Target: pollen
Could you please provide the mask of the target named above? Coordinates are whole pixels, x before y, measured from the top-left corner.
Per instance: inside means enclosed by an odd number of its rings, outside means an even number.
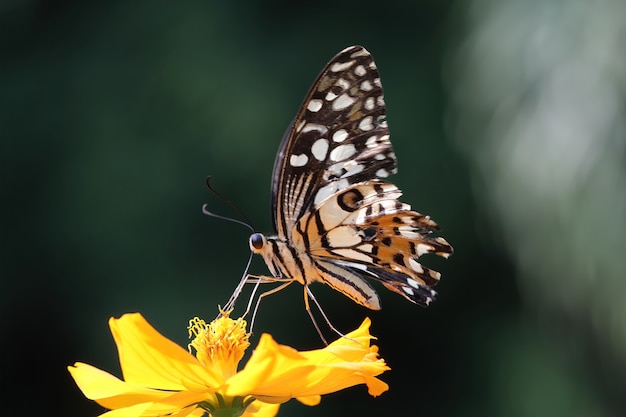
[[[189,332],[189,338],[193,338],[188,346],[190,353],[195,353],[196,358],[207,367],[219,368],[224,376],[234,375],[237,371],[237,366],[249,345],[249,340],[250,334],[246,332],[246,321],[241,318],[234,320],[228,317],[229,313],[222,311],[220,317],[208,324],[203,320],[197,317],[190,320],[188,328]]]

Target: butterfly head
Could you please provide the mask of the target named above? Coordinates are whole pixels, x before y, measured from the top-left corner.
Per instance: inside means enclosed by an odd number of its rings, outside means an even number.
[[[262,254],[264,250],[264,248],[267,244],[267,240],[263,234],[259,233],[254,233],[250,236],[249,241],[250,250],[254,253],[257,254]]]
[[[250,250],[255,254],[261,255],[273,277],[278,277],[282,276],[281,270],[276,263],[276,254],[282,252],[285,256],[286,244],[275,236],[267,237],[261,233],[255,232],[250,236],[249,241]]]

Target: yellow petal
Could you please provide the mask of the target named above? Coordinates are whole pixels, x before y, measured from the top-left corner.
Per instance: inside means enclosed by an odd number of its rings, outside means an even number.
[[[364,376],[365,382],[368,388],[368,392],[371,396],[375,397],[380,395],[389,389],[388,384],[375,377]]]
[[[201,365],[194,356],[181,347],[159,333],[138,313],[124,314],[120,319],[110,319],[109,324],[118,349],[123,376],[126,382],[147,387],[171,390],[184,390],[188,385],[212,387],[218,387],[224,382],[221,376]]]
[[[148,408],[159,411],[153,414],[174,413],[192,404],[205,400],[207,396],[207,392],[193,392],[185,391],[179,392],[163,391],[142,387],[127,383],[106,372],[87,364],[78,363],[67,368],[81,390],[87,398],[94,400],[104,407],[111,409],[119,409],[141,404],[149,404]]]
[[[109,411],[100,415],[99,417],[136,417],[145,416],[144,412],[150,405],[150,403],[143,403],[115,410]]]
[[[371,395],[378,395],[388,389],[387,385],[376,377],[388,369],[384,361],[378,358],[376,346],[369,346],[372,337],[369,333],[370,320],[366,319],[358,329],[332,343],[327,348],[305,352],[297,352],[277,344],[269,335],[263,335],[259,344],[245,368],[240,372],[241,376],[250,375],[250,384],[246,386],[247,392],[264,401],[273,402],[285,401],[285,398],[313,397],[330,393],[359,384],[366,384]],[[264,355],[273,360],[272,365],[259,370],[257,359]],[[248,374],[248,367],[252,368]]]
[[[309,351],[299,352],[312,362],[319,364],[328,363],[334,363],[343,361],[348,362],[362,360],[364,353],[368,352],[370,348],[370,340],[374,338],[369,333],[369,329],[371,322],[370,318],[365,318],[359,328],[336,340],[325,348]]]
[[[169,397],[153,402],[151,406],[147,411],[152,415],[164,416],[168,416],[175,413],[180,412],[190,406],[194,407],[197,404],[203,401],[210,400],[214,400],[213,396],[203,392],[202,393],[186,391],[182,391],[180,392],[171,393]]]
[[[308,362],[296,350],[286,346],[278,345],[269,334],[263,334],[245,367],[227,381],[223,388],[225,396],[242,396],[256,392],[256,388],[264,384],[283,388],[278,396],[284,396],[285,389],[293,378],[299,378],[307,369],[301,369]]]
[[[142,387],[129,384],[104,371],[87,364],[81,363],[77,363],[73,366],[69,366],[68,369],[78,386],[87,398],[97,401],[101,405],[107,408],[116,408],[127,407],[134,404],[156,401],[171,395],[171,393]]]
[[[281,404],[269,404],[256,401],[247,408],[242,417],[274,417],[278,412]]]
[[[319,395],[314,395],[316,396],[301,397],[297,397],[296,399],[303,404],[309,406],[314,406],[318,405],[321,401],[321,396]]]
[[[149,410],[151,403],[145,403],[110,411],[98,416],[101,417],[146,417],[150,416],[157,417],[160,416]],[[195,406],[192,406],[184,409],[172,414],[169,414],[168,417],[182,417],[191,416],[202,417],[205,411]]]

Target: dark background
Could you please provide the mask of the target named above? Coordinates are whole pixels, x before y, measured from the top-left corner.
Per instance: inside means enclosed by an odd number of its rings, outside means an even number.
[[[624,80],[622,51],[624,28],[620,1],[605,1],[601,8],[566,2],[450,1],[383,2],[151,2],[7,1],[0,8],[1,257],[0,310],[4,412],[93,417],[103,411],[81,395],[65,368],[79,360],[120,375],[116,351],[106,323],[109,317],[139,310],[161,333],[185,346],[187,321],[196,315],[210,320],[228,298],[242,274],[248,255],[248,229],[200,214],[204,202],[216,213],[238,216],[205,188],[205,177],[245,212],[259,231],[270,232],[270,175],[279,141],[316,75],[334,54],[348,45],[363,44],[375,57],[382,76],[392,139],[399,162],[399,173],[392,178],[416,210],[432,215],[457,253],[447,261],[428,257],[424,263],[442,272],[438,301],[424,310],[379,287],[384,310],[372,313],[320,285],[312,288],[335,325],[344,332],[355,328],[367,314],[373,319],[372,331],[391,370],[382,376],[391,390],[372,400],[362,386],[324,397],[320,406],[310,408],[293,401],[283,406],[279,415],[556,416],[618,416],[626,414],[626,312],[624,308],[625,162],[623,127]],[[301,350],[320,347],[320,341],[303,308],[302,287],[294,285],[263,302],[255,328]],[[565,128],[579,122],[588,128],[516,134],[542,117],[552,122],[566,112]],[[545,93],[577,92],[581,85],[589,86],[580,95],[543,108]],[[591,110],[610,106],[609,117],[585,122]],[[581,142],[587,144],[581,158],[568,158]],[[265,264],[255,258],[251,271],[266,274]],[[575,80],[562,86],[554,82],[569,75]],[[561,162],[584,160],[585,176],[580,166]],[[558,150],[551,162],[544,147]],[[574,67],[582,71],[556,73]]]

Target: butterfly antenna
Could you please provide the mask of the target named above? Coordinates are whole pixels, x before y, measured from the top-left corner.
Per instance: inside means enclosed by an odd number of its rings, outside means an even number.
[[[216,190],[211,184],[210,181],[211,177],[209,175],[206,180],[206,184],[209,189],[219,198],[233,209],[242,216],[245,220],[245,222],[240,220],[216,214],[212,212],[207,209],[208,204],[203,204],[202,211],[205,215],[229,221],[246,226],[248,228],[254,233],[254,229],[250,221],[241,209],[240,209],[233,203]]]

